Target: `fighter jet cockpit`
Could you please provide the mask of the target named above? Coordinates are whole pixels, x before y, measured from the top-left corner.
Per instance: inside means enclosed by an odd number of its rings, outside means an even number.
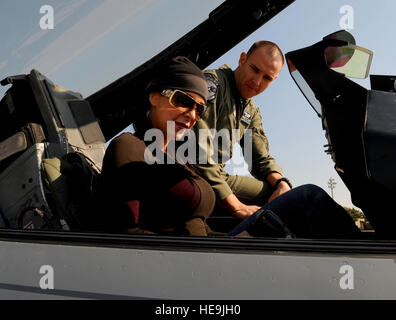
[[[0,299],[66,299],[135,300],[134,310],[145,318],[236,318],[263,313],[263,300],[395,300],[396,215],[394,201],[396,192],[396,75],[370,75],[370,68],[396,74],[393,39],[395,1],[380,1],[373,10],[372,2],[352,0],[346,6],[343,1],[240,0],[165,1],[161,0],[54,0],[50,1],[1,1],[0,101]],[[269,90],[254,99],[271,147],[271,153],[295,189],[305,183],[321,187],[334,172],[333,165],[340,178],[333,200],[348,210],[353,222],[361,231],[357,237],[309,237],[294,235],[293,230],[272,211],[261,209],[257,235],[248,232],[245,224],[232,215],[209,215],[206,226],[216,232],[205,236],[191,236],[187,233],[173,234],[167,224],[164,234],[104,230],[100,229],[118,214],[118,206],[100,207],[106,215],[101,218],[96,209],[109,193],[99,193],[105,152],[113,138],[125,130],[133,133],[131,123],[143,112],[147,117],[147,85],[163,64],[178,56],[185,56],[201,69],[218,69],[225,64],[234,70],[251,45],[260,40],[273,41],[283,50],[291,77],[285,66]],[[140,188],[145,177],[127,177],[146,200],[162,206],[163,202]],[[242,151],[230,175],[246,175],[250,173]],[[337,214],[331,209],[322,226],[338,229]],[[190,111],[200,101],[183,96]],[[126,205],[131,209],[139,208],[139,201],[130,200]],[[162,219],[168,212],[159,207],[155,214]],[[335,27],[352,31],[342,30],[323,37]],[[241,223],[243,228],[234,233],[228,232]],[[172,108],[174,99],[161,97]],[[250,122],[253,114],[239,114]],[[194,202],[201,201],[193,187]],[[254,75],[262,73],[249,65]],[[296,214],[294,221],[305,224]],[[186,191],[187,187],[177,184],[177,188]],[[139,216],[132,209],[134,222]],[[154,179],[145,179],[155,187]],[[268,73],[262,78],[269,82]],[[181,200],[188,206],[193,202]]]

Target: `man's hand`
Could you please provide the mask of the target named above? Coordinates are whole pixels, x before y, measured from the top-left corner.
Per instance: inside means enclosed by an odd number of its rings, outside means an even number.
[[[240,219],[244,219],[248,217],[260,209],[261,209],[261,207],[254,205],[246,205],[242,203],[241,202],[242,206],[233,212],[233,216],[236,218]]]
[[[248,217],[260,209],[261,207],[254,205],[246,205],[239,201],[239,200],[234,194],[230,194],[227,198],[220,202],[220,206],[231,213],[236,218],[240,219],[244,219]]]
[[[285,181],[281,181],[278,185],[277,189],[275,190],[269,199],[268,202],[269,203],[276,198],[292,189],[290,187]]]
[[[289,185],[284,181],[281,181],[278,185],[277,189],[276,189],[270,197],[268,201],[268,203],[270,202],[282,194],[289,191],[291,189]],[[266,179],[271,186],[275,186],[273,185],[277,182],[276,181],[282,178],[282,175],[277,172],[271,172],[271,173],[267,175]]]

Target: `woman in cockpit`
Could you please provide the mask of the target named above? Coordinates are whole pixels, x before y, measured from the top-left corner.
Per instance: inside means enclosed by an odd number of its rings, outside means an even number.
[[[209,184],[186,165],[178,163],[171,152],[168,152],[168,146],[194,126],[197,120],[205,110],[208,90],[205,78],[201,70],[186,57],[176,57],[159,70],[146,89],[147,102],[144,109],[143,105],[133,123],[136,133],[124,133],[114,139],[107,149],[104,159],[103,170],[98,189],[99,201],[104,205],[100,209],[103,229],[117,232],[122,231],[134,234],[161,234],[205,236],[212,232],[205,222],[213,209],[215,201],[214,193]],[[149,150],[152,145],[151,137],[156,137],[154,154]]]

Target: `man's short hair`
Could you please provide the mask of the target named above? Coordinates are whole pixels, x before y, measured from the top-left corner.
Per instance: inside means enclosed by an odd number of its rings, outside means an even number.
[[[256,41],[250,48],[247,53],[247,56],[251,55],[254,51],[262,47],[266,47],[267,51],[268,54],[273,58],[280,58],[282,61],[282,65],[284,65],[285,59],[282,51],[279,47],[279,46],[274,43],[270,41]]]

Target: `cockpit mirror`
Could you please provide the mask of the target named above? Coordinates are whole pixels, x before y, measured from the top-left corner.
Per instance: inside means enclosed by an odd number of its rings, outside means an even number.
[[[344,46],[336,47],[330,46],[326,48],[324,53],[325,55],[326,62],[329,68],[339,73],[343,74],[347,77],[354,78],[363,79],[368,77],[373,55],[373,52],[367,49],[357,46],[350,44]]]
[[[324,53],[326,62],[329,68],[348,77],[354,78],[363,79],[368,77],[373,55],[373,52],[367,49],[357,46],[353,35],[344,30],[342,30],[331,34],[323,38],[324,41],[329,40],[329,46],[327,46]]]

